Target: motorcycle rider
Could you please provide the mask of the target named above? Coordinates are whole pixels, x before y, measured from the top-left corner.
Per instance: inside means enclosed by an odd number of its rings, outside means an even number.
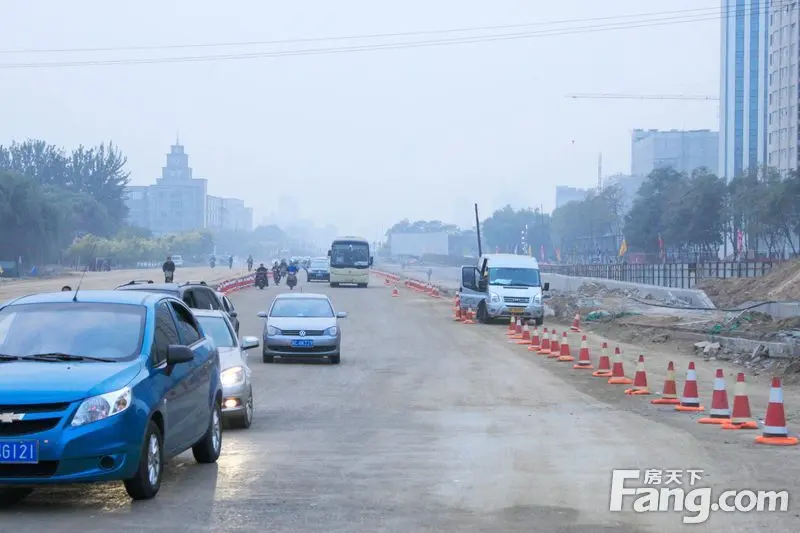
[[[275,282],[276,285],[278,285],[281,277],[280,266],[277,260],[275,260],[272,268],[273,274],[273,278]]]
[[[268,274],[268,270],[264,265],[262,262],[259,267],[256,270],[256,277],[257,279],[259,275],[263,275],[265,280],[265,285],[269,287]]]
[[[287,283],[293,290],[293,285],[297,283],[297,276],[298,268],[295,263],[290,263],[287,268]],[[290,283],[291,280],[294,283]]]
[[[174,279],[175,265],[171,258],[171,256],[167,256],[166,260],[162,266],[162,270],[165,276],[165,283],[171,283]]]

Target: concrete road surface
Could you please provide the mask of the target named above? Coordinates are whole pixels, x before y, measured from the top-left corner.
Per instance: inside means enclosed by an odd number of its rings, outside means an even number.
[[[301,284],[302,290],[330,293],[337,310],[350,313],[342,323],[344,339],[341,365],[262,364],[257,350],[250,356],[255,380],[256,416],[252,429],[224,433],[223,455],[216,466],[199,466],[186,455],[174,460],[166,471],[161,493],[154,501],[131,504],[120,484],[40,490],[12,511],[0,512],[0,532],[231,532],[366,533],[577,532],[797,531],[797,513],[713,515],[707,525],[685,526],[677,513],[608,512],[611,468],[704,469],[703,483],[719,491],[732,488],[797,489],[796,449],[756,449],[736,436],[721,444],[717,428],[710,439],[690,425],[670,422],[673,413],[631,410],[630,403],[648,400],[623,396],[608,402],[585,393],[550,363],[506,342],[501,327],[465,326],[451,321],[444,303],[405,290],[395,299],[379,278],[367,290]],[[243,290],[232,297],[239,313],[242,335],[260,335],[262,324],[255,314],[268,308],[273,295],[287,290],[284,285],[263,290]]]

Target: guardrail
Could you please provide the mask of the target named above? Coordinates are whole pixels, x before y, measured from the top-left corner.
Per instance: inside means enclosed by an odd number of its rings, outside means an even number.
[[[226,295],[231,294],[232,293],[254,285],[255,281],[255,273],[245,275],[220,282],[215,287],[216,290]]]

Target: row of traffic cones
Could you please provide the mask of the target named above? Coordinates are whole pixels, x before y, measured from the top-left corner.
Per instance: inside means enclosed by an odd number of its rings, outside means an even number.
[[[758,430],[758,424],[751,414],[744,373],[738,373],[734,393],[733,409],[729,406],[723,370],[718,368],[715,378],[712,404],[707,417],[699,419],[697,423],[718,425],[724,430]],[[632,385],[624,392],[629,395],[651,395],[648,384],[643,355],[638,358],[634,379],[626,377],[619,347],[614,350],[613,361],[609,354],[608,344],[603,342],[598,368],[594,371],[585,335],[582,335],[578,361],[573,365],[574,369],[593,370],[593,377],[608,378],[608,383],[614,385]],[[544,328],[541,339],[537,327],[531,333],[528,325],[522,325],[521,321],[512,317],[507,335],[519,344],[528,345],[528,350],[558,361],[572,361],[567,331],[563,333],[560,343],[556,331]],[[650,401],[655,405],[674,405],[677,412],[702,412],[706,410],[700,403],[695,363],[689,362],[682,396],[678,398],[674,362],[668,361],[667,374],[660,397]],[[755,439],[758,444],[789,446],[798,444],[799,438],[789,435],[784,413],[783,394],[780,378],[774,377],[772,383],[764,425],[763,434]],[[580,331],[579,316],[576,316],[570,331]]]

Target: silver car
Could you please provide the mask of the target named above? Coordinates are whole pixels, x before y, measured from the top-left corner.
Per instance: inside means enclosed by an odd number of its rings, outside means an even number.
[[[223,422],[229,427],[246,429],[251,426],[254,413],[254,403],[251,380],[251,370],[247,363],[247,350],[259,347],[259,339],[255,337],[244,337],[240,343],[237,338],[230,320],[225,312],[216,310],[192,310],[206,336],[210,337],[218,349],[220,361],[221,379],[223,390]]]
[[[269,312],[259,312],[258,316],[265,319],[263,335],[263,363],[272,363],[276,360],[322,359],[334,364],[340,364],[341,331],[338,325],[338,319],[347,318],[347,313],[335,311],[329,298],[325,294],[303,293],[282,293],[274,298]]]

